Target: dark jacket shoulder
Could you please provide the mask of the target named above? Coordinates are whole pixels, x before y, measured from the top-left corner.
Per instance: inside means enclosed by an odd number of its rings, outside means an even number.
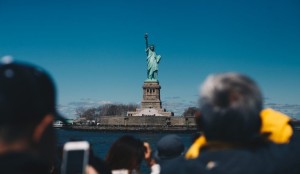
[[[4,154],[0,154],[0,173],[7,174],[47,174],[51,171],[50,170],[46,164],[42,160],[35,156],[31,154],[27,153],[8,153]]]
[[[176,173],[181,174],[191,174],[195,173],[200,174],[210,173],[219,174],[219,173],[226,174],[257,174],[255,173],[264,174],[289,173],[295,173],[295,167],[291,158],[288,154],[291,154],[291,150],[289,145],[280,145],[272,143],[268,143],[260,147],[254,148],[235,148],[223,150],[207,151],[201,151],[200,155],[197,159],[191,160],[186,160],[183,158],[179,160],[173,161],[169,163],[162,166],[162,174]]]

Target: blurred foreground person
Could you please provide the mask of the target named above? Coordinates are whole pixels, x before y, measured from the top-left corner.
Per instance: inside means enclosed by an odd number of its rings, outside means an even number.
[[[113,143],[110,149],[106,158],[106,163],[107,167],[111,170],[112,174],[138,174],[142,172],[140,172],[141,162],[145,159],[148,163],[149,167],[151,167],[151,173],[154,174],[158,174],[159,172],[159,166],[151,161],[151,149],[148,143],[144,143],[139,139],[133,137],[133,136],[126,135],[121,137],[117,140],[117,141]]]
[[[0,169],[1,173],[18,174],[24,173],[33,174],[40,174],[49,173],[54,158],[55,150],[55,139],[52,123],[55,117],[59,117],[55,108],[56,104],[55,91],[54,85],[49,75],[44,71],[31,65],[7,62],[7,63],[0,63]]]
[[[56,93],[54,84],[50,76],[42,69],[28,64],[18,63],[14,63],[10,60],[6,60],[0,63],[0,173],[6,174],[48,174],[54,171],[55,155],[55,135],[53,127],[53,119],[64,121],[64,119],[60,116],[56,110]],[[96,171],[90,165],[87,169],[87,173],[92,174],[96,174]]]
[[[177,158],[181,157],[184,155],[185,149],[184,145],[180,137],[174,134],[170,134],[161,138],[156,144],[156,150],[154,153],[154,158],[155,162],[161,165],[166,161],[173,160]]]
[[[206,80],[201,88],[200,101],[200,109],[201,115],[198,116],[197,123],[204,134],[197,139],[187,152],[185,157],[169,163],[162,167],[162,174],[174,173],[183,174],[203,173],[248,174],[252,174],[299,173],[299,142],[295,141],[297,131],[293,132],[291,125],[289,124],[290,118],[279,112],[269,109],[263,110],[263,98],[261,93],[255,82],[248,77],[234,73],[228,73],[209,76]]]
[[[113,143],[110,149],[106,158],[106,162],[107,166],[112,172],[112,174],[133,174],[140,173],[140,167],[141,163],[144,158],[145,150],[146,150],[142,141],[131,136],[122,136],[122,137],[117,140],[117,141]]]

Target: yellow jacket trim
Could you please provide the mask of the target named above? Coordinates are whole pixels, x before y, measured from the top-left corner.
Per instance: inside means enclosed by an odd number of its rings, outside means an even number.
[[[264,109],[260,114],[262,122],[260,133],[267,133],[269,134],[268,139],[273,142],[276,143],[280,144],[285,143],[289,143],[289,141],[293,133],[292,127],[290,126],[289,121],[292,119],[286,115],[282,113],[269,108],[268,109]],[[184,157],[187,159],[193,159],[198,157],[200,152],[201,147],[206,144],[206,140],[204,136],[202,135],[194,142],[188,150]]]
[[[262,122],[261,133],[269,133],[270,135],[268,136],[269,140],[274,142],[275,143],[280,143],[278,144],[285,143],[289,143],[289,141],[293,133],[292,127],[290,126],[289,122],[291,119],[291,118],[284,114],[280,112],[268,108],[263,110],[260,115],[261,117]]]

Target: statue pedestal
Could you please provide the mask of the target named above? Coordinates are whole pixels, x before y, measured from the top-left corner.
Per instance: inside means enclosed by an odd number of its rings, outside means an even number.
[[[171,112],[166,112],[166,111],[163,107],[162,109],[162,105],[160,97],[160,92],[161,86],[160,86],[158,81],[145,81],[143,87],[143,99],[141,103],[141,108],[136,110],[135,112],[127,112],[127,116],[171,116],[175,115]]]
[[[143,87],[143,99],[141,103],[141,109],[150,108],[158,109],[162,109],[161,104],[160,95],[160,91],[161,87],[158,82],[145,81]]]

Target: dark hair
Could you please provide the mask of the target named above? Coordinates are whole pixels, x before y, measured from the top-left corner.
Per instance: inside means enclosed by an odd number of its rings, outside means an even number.
[[[262,109],[262,96],[259,89],[254,81],[248,77],[237,73],[227,73],[223,74],[219,74],[208,77],[202,86],[200,100],[201,122],[205,136],[208,141],[219,141],[233,143],[246,143],[252,141],[258,137],[261,124],[260,116],[260,112]]]
[[[107,167],[111,170],[116,169],[126,169],[131,170],[135,169],[139,170],[140,166],[141,163],[144,158],[144,154],[146,150],[142,141],[133,137],[134,136],[125,135],[120,138],[115,142],[112,145],[110,149],[106,158],[106,163]]]

